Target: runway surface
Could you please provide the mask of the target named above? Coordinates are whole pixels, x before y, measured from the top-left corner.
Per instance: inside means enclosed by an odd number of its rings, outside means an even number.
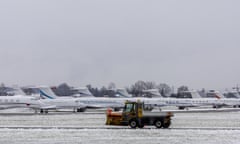
[[[217,144],[219,143],[224,144],[240,143],[240,112],[197,113],[193,113],[189,114],[185,113],[178,113],[173,117],[170,129],[157,129],[152,126],[147,126],[142,129],[130,129],[129,127],[117,126],[105,126],[105,114],[97,112],[83,113],[54,113],[47,115],[34,114],[26,111],[16,112],[12,111],[12,114],[2,113],[0,115],[0,143],[9,144],[16,144],[20,143],[31,144],[73,144],[77,143],[82,144],[86,143],[89,144],[101,144],[112,143],[121,144],[125,143],[138,144],[150,144],[167,143],[180,144],[184,143],[191,144],[200,144],[204,143]]]
[[[93,130],[91,129],[98,130],[102,130],[106,129],[111,130],[119,130],[130,129],[130,127],[98,127],[94,128],[96,127],[66,127],[68,126],[62,127],[54,127],[36,126],[7,126],[5,127],[0,127],[0,129],[14,129],[18,130],[20,129],[25,130],[29,130],[33,129],[38,130],[42,129],[43,130],[50,130],[52,129],[57,130],[55,129],[64,130],[83,130],[81,129],[88,130]],[[186,127],[182,128],[169,128],[164,130],[210,130],[208,131],[213,130],[213,131],[217,130],[240,130],[240,128],[236,128],[232,127],[233,128],[223,127],[216,128],[208,127]],[[154,127],[145,127],[141,129],[147,129],[151,130],[152,129],[157,129]],[[134,130],[136,129],[131,129]]]

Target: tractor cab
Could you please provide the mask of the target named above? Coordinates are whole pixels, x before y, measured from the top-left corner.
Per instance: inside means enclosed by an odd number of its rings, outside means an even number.
[[[122,114],[123,118],[123,122],[124,121],[128,122],[130,119],[135,118],[140,118],[142,117],[143,107],[143,103],[141,102],[133,102],[127,101],[125,104]]]

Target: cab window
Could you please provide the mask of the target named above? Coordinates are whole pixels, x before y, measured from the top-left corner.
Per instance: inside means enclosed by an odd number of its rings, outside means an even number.
[[[134,104],[126,104],[125,108],[125,112],[129,112],[134,111]]]

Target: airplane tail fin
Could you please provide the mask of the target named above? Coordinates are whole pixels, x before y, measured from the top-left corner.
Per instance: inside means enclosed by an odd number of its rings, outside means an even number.
[[[225,97],[218,91],[214,90],[210,90],[207,94],[207,96],[214,97],[218,99],[221,99]]]
[[[200,94],[196,91],[192,91],[190,92],[192,97],[193,98],[202,98]]]
[[[133,96],[129,94],[126,90],[127,89],[119,89],[121,88],[115,90],[115,96],[118,97],[126,98],[130,98]]]
[[[26,95],[23,90],[19,87],[17,86],[13,86],[13,90],[15,95],[22,95],[22,96]]]
[[[220,99],[223,97],[218,93],[215,93],[215,98]]]
[[[80,97],[94,97],[92,93],[91,93],[87,87],[81,87],[73,89],[78,92],[80,95]]]
[[[158,89],[149,89],[147,90],[143,90],[144,94],[145,92],[147,96],[154,97],[162,97],[162,96],[159,91]]]
[[[54,94],[54,92],[48,87],[41,87],[39,88],[40,96],[41,98],[46,99],[56,99],[58,96]]]

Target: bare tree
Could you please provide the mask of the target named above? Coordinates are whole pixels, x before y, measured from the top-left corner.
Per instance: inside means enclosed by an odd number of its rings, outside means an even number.
[[[178,93],[182,93],[182,92],[190,90],[187,88],[189,87],[182,85],[184,86],[180,86],[178,89]]]
[[[116,88],[116,87],[115,83],[111,82],[110,84],[109,82],[108,89],[111,90],[115,90]]]
[[[144,81],[137,81],[136,83],[131,86],[130,91],[131,94],[136,97],[138,96],[142,96],[143,92],[142,94],[142,90],[146,90],[146,88],[147,90],[146,85]]]
[[[157,86],[155,82],[148,81],[148,82],[141,81],[137,81],[135,84],[130,87],[129,92],[130,93],[134,96],[136,97],[141,96],[143,96],[143,90],[152,89],[158,88],[157,87]]]
[[[157,87],[156,83],[151,81],[146,81],[148,82],[145,82],[146,89],[156,89]]]

